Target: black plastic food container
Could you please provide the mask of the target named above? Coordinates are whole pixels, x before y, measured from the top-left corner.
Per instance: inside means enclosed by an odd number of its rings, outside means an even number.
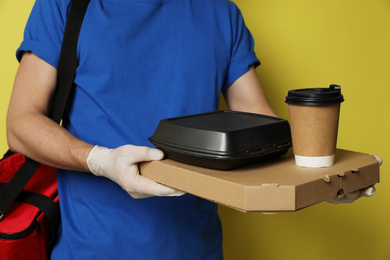
[[[291,146],[291,136],[290,127],[288,121],[284,119],[262,115],[242,112],[230,111],[219,111],[215,112],[207,113],[161,120],[153,136],[149,138],[149,141],[158,148],[164,151],[166,157],[175,160],[185,163],[213,169],[228,170],[259,161],[280,156],[286,153]]]

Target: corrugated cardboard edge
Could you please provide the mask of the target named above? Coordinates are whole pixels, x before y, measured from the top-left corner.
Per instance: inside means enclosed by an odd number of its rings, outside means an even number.
[[[293,211],[297,210],[296,205],[296,187],[292,186],[280,186],[276,183],[266,184],[259,186],[247,186],[218,179],[214,177],[203,174],[195,174],[190,170],[171,165],[169,161],[162,162],[150,162],[142,163],[140,171],[142,175],[155,181],[174,188],[185,191],[191,194],[243,212],[262,211],[264,212],[269,211]],[[306,189],[301,189],[304,193]]]
[[[202,198],[239,209],[246,196],[244,186],[221,180],[218,180],[214,177],[206,175],[194,174],[191,170],[180,168],[174,165],[169,164],[168,159],[164,163],[156,161],[154,162],[145,162],[140,165],[140,171],[142,175],[157,182],[186,192]],[[226,196],[226,194],[235,195],[233,196]],[[168,179],[170,183],[166,183]]]
[[[335,197],[340,189],[340,182],[339,178],[335,172],[331,174],[326,174],[323,178],[296,186],[296,193],[295,210],[299,210],[318,203],[329,199]]]
[[[378,161],[374,158],[370,156],[366,156],[364,159],[362,156],[362,160],[365,160],[366,165],[362,167],[352,168],[348,171],[343,172],[346,174],[339,176],[341,182],[340,189],[345,193],[349,193],[357,190],[363,188],[373,185],[380,182],[380,166]],[[376,172],[378,174],[372,174]]]
[[[296,209],[295,205],[296,197],[296,190],[294,186],[281,186],[275,183],[271,183],[269,184],[264,184],[258,187],[254,186],[249,186],[244,188],[246,194],[245,199],[245,203],[240,210],[246,212],[252,212],[260,211],[265,212],[288,211],[295,211]]]

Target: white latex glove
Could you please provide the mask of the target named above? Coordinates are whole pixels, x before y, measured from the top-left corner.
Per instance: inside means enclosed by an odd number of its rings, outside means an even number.
[[[161,160],[164,156],[163,151],[146,147],[129,145],[125,145],[114,149],[110,149],[96,145],[91,151],[87,159],[88,166],[91,172],[97,176],[103,176],[117,183],[135,199],[145,198],[153,196],[180,196],[184,194],[184,192],[159,184],[140,175],[139,170],[138,163],[144,161]]]
[[[347,203],[351,203],[358,199],[362,197],[370,197],[374,195],[375,195],[375,187],[373,186],[372,186],[356,191],[346,194],[343,194],[339,195],[335,198],[333,198],[326,201],[333,204]]]
[[[335,198],[333,198],[326,201],[333,204],[347,203],[351,203],[358,199],[362,197],[370,197],[374,195],[375,195],[375,191],[376,191],[374,186],[369,186],[369,187],[356,191],[347,194],[343,194],[339,195]],[[381,158],[378,156],[372,156],[379,162],[379,166],[381,166],[383,162]]]

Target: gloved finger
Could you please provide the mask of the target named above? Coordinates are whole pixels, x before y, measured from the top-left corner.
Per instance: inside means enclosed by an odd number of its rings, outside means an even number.
[[[263,215],[274,215],[278,214],[278,212],[262,212]]]
[[[331,199],[325,200],[329,203],[333,204],[337,204],[344,203],[346,200],[344,194],[343,196],[337,197]]]
[[[143,146],[139,146],[127,145],[126,147],[127,151],[126,151],[131,157],[132,162],[135,163],[139,162],[156,160],[160,160],[164,157],[164,153],[160,150],[159,149],[155,149]]]
[[[348,204],[348,202],[352,202],[356,200],[360,197],[361,197],[361,193],[358,189],[358,191],[350,192],[352,193],[347,193],[345,196],[345,200]]]
[[[153,195],[143,194],[142,194],[135,192],[128,192],[128,193],[132,198],[137,199],[143,199],[151,197],[153,197]]]
[[[346,194],[343,192],[339,192],[336,197],[326,200],[328,202],[333,204],[337,204],[344,203],[346,200]]]
[[[375,187],[374,186],[370,186],[370,187],[365,188],[361,190],[361,195],[366,197],[370,197],[374,195],[375,195],[376,191]]]
[[[136,192],[129,192],[130,195],[134,198],[141,198],[147,196],[181,196],[185,194],[185,192],[174,189],[163,185],[146,178],[143,176],[138,174],[136,177],[137,178],[136,187],[134,187],[135,191]]]
[[[380,166],[384,163],[383,162],[382,158],[376,155],[373,155],[371,156],[379,162],[379,166]]]
[[[369,186],[369,187],[356,191],[350,193],[339,195],[335,198],[333,198],[326,201],[333,204],[347,203],[351,203],[360,198],[361,197],[369,197],[375,195],[375,191],[376,191],[374,186]]]

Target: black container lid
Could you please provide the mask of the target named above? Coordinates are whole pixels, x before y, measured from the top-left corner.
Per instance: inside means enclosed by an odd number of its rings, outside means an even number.
[[[233,111],[217,111],[215,112],[205,113],[161,120],[153,136],[149,138],[150,142],[159,148],[165,147],[169,147],[188,152],[194,151],[211,154],[228,155],[232,155],[241,152],[251,151],[262,148],[269,145],[273,145],[277,143],[290,141],[291,137],[288,121],[283,119],[264,115]]]
[[[341,89],[339,85],[333,84],[328,88],[312,88],[302,89],[290,90],[286,98],[285,102],[292,105],[315,106],[320,106],[336,104],[340,103],[344,101],[344,97],[341,93]]]
[[[270,159],[285,154],[292,145],[290,127],[288,121],[284,119],[264,115],[234,111],[216,111],[212,112],[192,115],[161,120],[153,136],[149,138],[149,141],[158,148],[164,151],[165,157],[171,159],[193,165],[209,168],[224,170],[231,169],[262,160]]]

